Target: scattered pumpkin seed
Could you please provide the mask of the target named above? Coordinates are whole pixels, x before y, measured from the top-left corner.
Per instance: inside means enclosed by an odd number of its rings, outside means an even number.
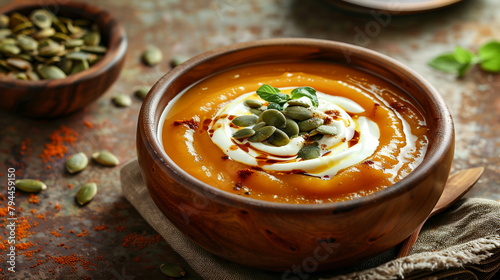
[[[88,157],[82,152],[80,152],[69,157],[66,162],[65,165],[68,172],[72,174],[79,172],[83,170],[87,167],[88,163]]]
[[[189,59],[189,57],[188,56],[180,55],[175,55],[171,58],[170,65],[173,67],[175,67],[181,64]]]
[[[32,179],[19,179],[15,181],[15,187],[19,189],[26,192],[38,192],[46,189],[47,188],[46,184],[41,181]]]
[[[299,130],[302,131],[310,131],[314,129],[315,129],[323,124],[323,120],[319,118],[315,117],[298,122]]]
[[[135,96],[142,100],[145,99],[150,90],[150,87],[144,86],[139,86],[135,88],[134,92]]]
[[[247,127],[256,124],[258,119],[259,119],[257,116],[253,115],[244,115],[234,118],[232,121],[233,124],[242,127]]]
[[[97,192],[97,187],[96,183],[91,182],[85,184],[80,187],[75,197],[78,204],[83,205],[84,205],[90,202],[95,196]]]
[[[107,166],[115,166],[119,164],[119,160],[115,155],[110,152],[106,150],[101,150],[103,151],[97,152],[92,154],[92,158],[97,162],[100,164]]]
[[[186,274],[185,270],[179,265],[174,263],[164,263],[160,265],[160,269],[163,274],[169,277],[177,278],[185,276]]]
[[[120,107],[129,107],[132,103],[130,96],[124,94],[120,94],[113,97],[112,100],[114,104]]]
[[[290,143],[290,139],[286,133],[281,130],[277,129],[278,130],[275,130],[273,134],[269,137],[268,142],[269,143],[275,146],[279,146],[277,147],[288,145],[286,144]]]
[[[255,134],[255,132],[253,129],[249,128],[244,128],[239,130],[234,133],[233,133],[232,137],[236,139],[242,139],[247,138]]]
[[[288,106],[283,112],[286,116],[299,121],[304,120],[311,118],[312,118],[313,114],[312,111],[304,107],[300,106]]]
[[[270,110],[265,110],[259,117],[268,125],[270,126],[279,127],[283,126],[286,122],[286,119],[284,115],[279,111],[275,109],[268,109]]]
[[[161,50],[158,48],[154,46],[148,46],[146,50],[143,52],[142,59],[145,64],[149,66],[154,66],[158,64],[162,61],[163,56]]]
[[[314,144],[305,145],[300,149],[298,153],[298,157],[304,159],[304,160],[317,158],[320,157],[320,148],[317,143],[312,143]]]
[[[264,102],[259,100],[247,99],[249,100],[245,100],[244,103],[247,106],[251,108],[255,108],[256,109],[262,107],[264,104]]]
[[[275,132],[276,128],[277,127],[271,126],[265,126],[256,130],[254,135],[248,138],[248,141],[253,142],[261,142],[267,139],[268,138]]]
[[[335,126],[327,125],[320,125],[320,126],[316,128],[316,131],[322,134],[327,135],[337,135],[338,132],[336,127]]]

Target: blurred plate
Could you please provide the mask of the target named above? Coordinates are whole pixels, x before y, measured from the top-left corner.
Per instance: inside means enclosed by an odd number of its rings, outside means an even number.
[[[393,13],[394,14],[405,14],[425,12],[441,8],[458,3],[464,0],[326,0],[330,3],[343,9],[355,12],[369,12],[372,10],[381,10]]]

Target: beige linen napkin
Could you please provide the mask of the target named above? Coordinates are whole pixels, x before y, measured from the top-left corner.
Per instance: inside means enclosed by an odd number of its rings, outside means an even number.
[[[492,200],[482,199],[463,199],[446,211],[429,220],[424,227],[410,255],[405,258],[395,259],[397,248],[392,249],[376,257],[356,265],[338,270],[302,275],[288,275],[249,268],[226,261],[202,249],[187,238],[172,225],[159,210],[152,200],[142,179],[137,159],[125,164],[121,171],[121,180],[124,195],[145,219],[198,274],[205,279],[229,280],[284,279],[328,279],[332,280],[363,279],[479,279],[500,279],[500,203]]]

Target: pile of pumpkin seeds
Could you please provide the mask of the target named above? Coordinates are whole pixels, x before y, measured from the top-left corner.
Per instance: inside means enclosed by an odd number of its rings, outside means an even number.
[[[250,142],[260,142],[278,147],[287,145],[292,138],[302,136],[306,140],[305,144],[298,153],[298,157],[304,159],[313,159],[321,156],[321,150],[318,141],[325,135],[332,136],[337,134],[337,128],[325,123],[325,118],[317,114],[313,109],[313,105],[299,98],[286,100],[279,106],[270,106],[265,101],[252,99],[243,101],[250,113],[238,116],[231,120],[233,127],[239,129],[231,135],[234,139],[241,140],[246,139]]]
[[[0,14],[0,75],[22,80],[60,79],[87,69],[96,63],[106,52],[107,48],[102,45],[100,32],[96,24],[84,19],[73,19],[57,16],[44,9],[38,9],[32,11],[28,16],[15,12],[9,15]]]

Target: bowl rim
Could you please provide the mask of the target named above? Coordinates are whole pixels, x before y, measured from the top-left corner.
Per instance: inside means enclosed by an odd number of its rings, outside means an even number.
[[[407,66],[384,54],[359,46],[330,40],[303,38],[273,38],[244,42],[220,47],[196,56],[183,63],[161,77],[152,88],[141,106],[138,123],[138,133],[142,138],[142,143],[156,164],[182,185],[188,185],[191,191],[207,196],[219,202],[232,205],[237,204],[242,207],[254,209],[271,209],[276,212],[309,212],[330,211],[334,209],[338,212],[345,212],[368,205],[374,204],[383,199],[391,199],[411,189],[430,175],[435,167],[453,146],[454,138],[454,129],[451,115],[443,99],[437,90],[420,75]],[[168,156],[159,142],[157,134],[159,123],[155,125],[156,113],[154,112],[169,84],[194,67],[226,54],[243,50],[277,45],[284,46],[308,46],[346,49],[364,56],[374,56],[397,69],[400,75],[409,77],[424,90],[429,93],[429,99],[438,109],[433,117],[439,119],[437,136],[440,140],[440,145],[431,145],[426,154],[426,159],[409,174],[399,181],[389,187],[369,195],[345,201],[314,204],[294,204],[268,201],[236,195],[206,184],[183,170]]]
[[[72,2],[70,1],[62,3],[56,0],[50,0],[42,2],[14,2],[0,7],[0,14],[9,14],[19,10],[34,9],[48,7],[60,7],[59,12],[67,8],[74,10],[81,10],[82,18],[86,18],[85,15],[89,14],[95,15],[97,19],[107,19],[106,26],[98,26],[103,34],[104,27],[109,30],[107,51],[100,60],[90,67],[78,73],[69,75],[65,78],[59,79],[28,81],[16,79],[0,76],[0,83],[10,86],[19,87],[40,88],[45,88],[54,86],[59,87],[65,87],[90,80],[102,75],[107,72],[124,58],[126,53],[128,42],[127,35],[125,30],[117,19],[107,10],[98,6],[89,3],[79,2]]]

